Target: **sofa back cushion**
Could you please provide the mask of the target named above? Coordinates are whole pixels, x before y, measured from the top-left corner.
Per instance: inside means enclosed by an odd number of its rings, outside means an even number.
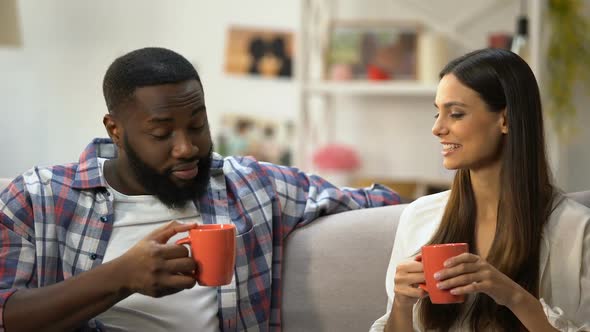
[[[283,332],[303,331],[367,331],[375,319],[384,314],[387,299],[385,291],[385,275],[391,253],[398,220],[401,213],[406,205],[392,206],[359,210],[323,217],[295,231],[286,240],[283,274],[282,314],[283,318]]]

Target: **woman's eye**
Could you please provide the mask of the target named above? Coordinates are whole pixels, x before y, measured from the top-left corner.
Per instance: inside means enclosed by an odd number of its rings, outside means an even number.
[[[462,118],[464,115],[464,113],[451,113],[451,117],[454,118]]]
[[[436,113],[434,116],[435,120],[436,119],[439,117],[439,113]]]

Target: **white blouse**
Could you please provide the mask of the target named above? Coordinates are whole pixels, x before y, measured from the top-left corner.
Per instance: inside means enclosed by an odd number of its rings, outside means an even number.
[[[590,209],[565,196],[555,208],[544,228],[540,253],[540,301],[551,325],[562,332],[590,331]],[[394,280],[396,265],[407,260],[416,253],[428,242],[440,224],[445,207],[451,192],[447,191],[422,197],[410,204],[403,212],[401,216],[386,277],[386,290],[388,295],[387,312],[372,325],[370,332],[378,332],[383,330],[389,317],[394,297]],[[415,331],[422,331],[417,319],[416,305],[413,318]],[[465,331],[467,327],[455,327],[452,331]]]

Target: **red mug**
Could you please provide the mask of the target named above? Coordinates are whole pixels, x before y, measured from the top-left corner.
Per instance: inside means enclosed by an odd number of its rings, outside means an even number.
[[[199,225],[195,228],[188,231],[189,236],[175,242],[178,244],[190,244],[192,257],[197,264],[196,275],[197,282],[202,286],[219,286],[229,284],[232,280],[235,262],[236,250],[235,237],[236,229],[233,224],[208,224],[206,225]]]
[[[428,293],[431,303],[438,304],[461,303],[465,301],[465,295],[455,295],[451,294],[449,289],[443,290],[437,288],[436,285],[438,281],[434,278],[434,274],[444,268],[444,262],[451,257],[457,256],[463,253],[469,252],[468,245],[467,243],[450,243],[446,244],[438,244],[423,246],[421,250],[421,256],[416,259],[423,262],[425,280],[425,284],[419,284],[419,287]]]

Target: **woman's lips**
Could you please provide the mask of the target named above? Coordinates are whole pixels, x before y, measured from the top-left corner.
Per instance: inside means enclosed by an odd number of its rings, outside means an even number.
[[[460,144],[448,143],[442,143],[443,147],[442,154],[443,156],[447,156],[452,153],[461,148],[461,146]]]

